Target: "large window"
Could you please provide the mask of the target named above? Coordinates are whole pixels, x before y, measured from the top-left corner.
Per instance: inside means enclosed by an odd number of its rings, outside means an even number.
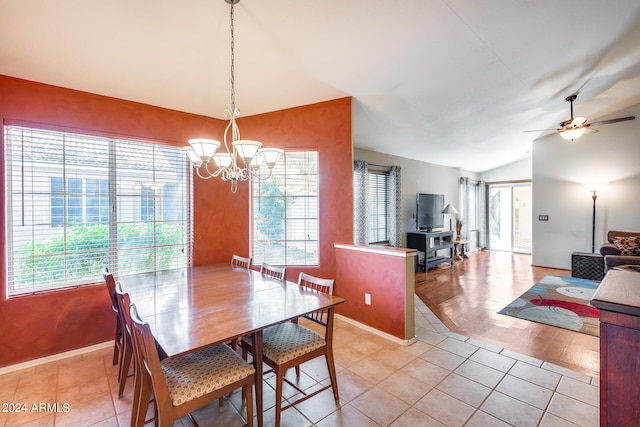
[[[368,180],[368,212],[369,214],[368,243],[389,243],[389,174],[384,172],[369,170],[367,178]]]
[[[267,263],[279,265],[319,265],[319,231],[318,152],[297,152],[287,151],[280,159],[267,180],[257,180],[252,183],[252,255],[255,263]]]
[[[12,296],[86,284],[102,282],[101,270],[107,265],[116,275],[186,266],[189,240],[189,172],[182,150],[178,147],[9,125],[5,125],[6,230],[7,234],[8,295]]]

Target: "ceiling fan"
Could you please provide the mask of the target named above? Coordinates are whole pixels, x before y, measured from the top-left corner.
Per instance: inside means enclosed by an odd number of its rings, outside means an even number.
[[[587,117],[582,116],[574,117],[573,108],[573,102],[577,98],[577,94],[573,94],[564,99],[570,103],[571,107],[571,119],[559,123],[560,128],[552,129],[528,130],[524,132],[558,131],[562,138],[573,141],[585,133],[595,133],[599,131],[591,128],[591,126],[615,123],[632,120],[636,118],[635,116],[631,116],[599,121],[591,123],[587,123]]]

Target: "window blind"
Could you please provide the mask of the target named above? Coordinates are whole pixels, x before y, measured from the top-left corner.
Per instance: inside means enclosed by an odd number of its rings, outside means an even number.
[[[298,152],[286,151],[274,167],[271,176],[265,180],[252,181],[252,256],[256,264],[264,262],[279,265],[319,265],[319,208],[318,185],[318,152]]]
[[[187,265],[190,223],[190,188],[189,171],[184,154],[179,147],[137,141],[10,125],[5,125],[6,226],[7,234],[8,295],[13,296],[102,282],[101,270],[107,265],[114,274],[128,274]]]
[[[388,173],[373,171],[369,170],[367,176],[368,181],[369,227],[369,234],[368,239],[369,243],[380,243],[389,241],[389,177]]]

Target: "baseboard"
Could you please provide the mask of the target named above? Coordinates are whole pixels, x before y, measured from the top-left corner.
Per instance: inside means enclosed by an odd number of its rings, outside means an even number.
[[[16,364],[1,368],[0,369],[0,375],[21,370],[26,369],[50,362],[61,360],[71,357],[88,353],[107,348],[112,348],[114,345],[114,340],[102,343],[65,352]]]
[[[346,317],[339,314],[335,314],[336,318],[341,320],[374,334],[384,338],[400,345],[404,346],[408,346],[413,344],[418,340],[415,336],[410,339],[406,340],[399,338],[379,330]]]

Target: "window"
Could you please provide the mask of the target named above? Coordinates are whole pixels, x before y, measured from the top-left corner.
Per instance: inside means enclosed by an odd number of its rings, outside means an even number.
[[[9,125],[5,125],[5,176],[6,180],[8,295],[12,296],[86,284],[102,282],[101,270],[107,265],[116,275],[186,266],[189,240],[189,171],[182,150],[178,147]]]
[[[298,152],[288,151],[280,158],[269,178],[265,180],[257,180],[252,183],[252,256],[255,263],[267,263],[279,265],[319,265],[319,231],[318,152]]]
[[[369,214],[369,230],[368,243],[389,243],[389,174],[382,172],[369,170],[367,174],[368,184],[368,195],[367,199]]]

